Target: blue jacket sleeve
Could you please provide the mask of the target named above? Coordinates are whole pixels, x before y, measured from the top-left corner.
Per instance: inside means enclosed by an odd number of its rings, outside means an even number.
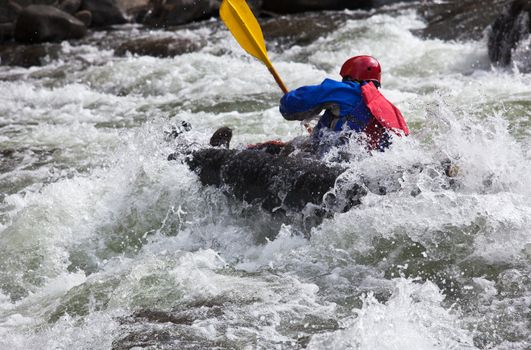
[[[348,84],[328,79],[326,79],[319,85],[305,86],[291,91],[284,95],[280,102],[280,111],[284,118],[288,120],[303,120],[317,115],[324,109],[332,110],[339,116],[348,115],[354,106],[358,104],[361,100],[361,91],[358,85]]]

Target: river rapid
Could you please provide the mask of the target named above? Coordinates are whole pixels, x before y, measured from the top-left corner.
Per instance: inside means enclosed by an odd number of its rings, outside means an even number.
[[[306,133],[300,123],[284,121],[278,110],[280,91],[264,66],[246,54],[217,20],[166,31],[127,26],[92,34],[81,42],[61,44],[60,58],[30,69],[0,66],[0,349],[301,349],[528,349],[530,345],[531,257],[531,74],[490,66],[485,40],[454,43],[414,36],[426,24],[413,9],[363,14],[357,12],[325,13],[318,15],[337,25],[314,40],[267,39],[271,58],[289,88],[319,83],[326,77],[337,79],[341,63],[352,55],[370,53],[379,59],[383,67],[383,94],[401,109],[411,129],[411,137],[395,139],[388,152],[355,157],[343,181],[395,173],[421,162],[429,171],[400,175],[400,189],[383,196],[369,193],[358,206],[312,227],[295,222],[278,222],[267,213],[226,197],[219,188],[202,188],[196,175],[180,162],[165,160],[180,144],[202,147],[220,125],[234,129],[232,148],[272,139],[288,140]],[[170,58],[139,56],[114,57],[111,42],[144,36],[186,38],[203,44],[199,51]],[[460,168],[454,185],[449,187],[436,165],[448,158]],[[175,140],[167,138],[168,131],[183,120],[191,123],[194,129]]]

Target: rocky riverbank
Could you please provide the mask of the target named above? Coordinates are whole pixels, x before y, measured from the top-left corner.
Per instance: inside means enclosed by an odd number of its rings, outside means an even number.
[[[530,6],[526,0],[490,0],[479,2],[473,0],[437,2],[433,1],[396,1],[392,0],[328,1],[298,0],[294,1],[252,0],[249,3],[255,14],[260,15],[266,36],[283,37],[289,42],[296,43],[312,41],[325,33],[335,29],[332,24],[336,21],[324,21],[317,11],[350,9],[363,11],[342,11],[333,16],[343,16],[357,19],[401,8],[416,9],[427,22],[427,27],[415,33],[420,36],[439,38],[445,40],[475,40],[488,35],[489,55],[493,63],[507,66],[512,64],[514,58],[518,67],[524,71],[531,69],[529,61]],[[110,26],[128,23],[135,23],[145,26],[173,31],[185,25],[217,16],[221,0],[8,0],[0,4],[0,64],[28,67],[41,64],[48,59],[55,59],[58,55],[57,44],[42,44],[70,41],[74,44],[93,30],[107,30]],[[173,56],[200,49],[204,43],[147,37],[133,42],[117,42],[114,48],[117,55],[128,53],[164,57]],[[286,19],[283,13],[303,13]]]

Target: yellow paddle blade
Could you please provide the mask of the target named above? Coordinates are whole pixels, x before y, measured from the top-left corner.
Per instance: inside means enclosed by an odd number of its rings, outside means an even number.
[[[268,57],[262,31],[256,19],[251,10],[248,6],[245,0],[223,0],[220,9],[220,17],[241,47],[251,55],[263,62],[268,68],[271,67],[271,63]]]

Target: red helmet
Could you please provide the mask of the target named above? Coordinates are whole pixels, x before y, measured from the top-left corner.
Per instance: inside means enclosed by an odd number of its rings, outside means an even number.
[[[349,59],[344,63],[341,69],[340,74],[343,78],[349,78],[353,80],[365,80],[376,81],[381,85],[381,68],[380,64],[374,57],[366,55],[362,55],[360,56],[356,56]]]

